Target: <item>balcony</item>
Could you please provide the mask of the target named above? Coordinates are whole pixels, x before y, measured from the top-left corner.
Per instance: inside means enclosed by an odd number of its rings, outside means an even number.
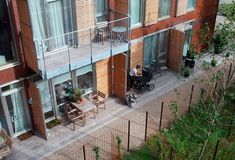
[[[109,19],[113,19],[113,21],[97,23],[96,26],[68,33],[54,37],[42,40],[34,40],[35,46],[35,52],[37,56],[37,61],[39,73],[44,79],[49,79],[53,77],[57,76],[84,66],[94,63],[98,61],[129,50],[129,34],[130,30],[129,25],[129,17],[125,15],[115,13],[117,14],[110,14]]]

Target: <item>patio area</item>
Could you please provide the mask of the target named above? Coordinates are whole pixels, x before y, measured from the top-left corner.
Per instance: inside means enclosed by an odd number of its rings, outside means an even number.
[[[119,119],[119,116],[124,115],[132,111],[141,106],[147,102],[152,98],[152,99],[165,93],[173,88],[177,85],[180,85],[183,81],[178,78],[176,73],[169,71],[164,74],[153,79],[151,82],[155,84],[155,88],[151,91],[136,95],[137,99],[137,103],[135,104],[133,108],[128,107],[124,102],[119,99],[115,97],[109,97],[106,101],[106,109],[99,109],[99,114],[96,114],[96,118],[88,117],[85,127],[80,126],[76,126],[76,130],[73,132],[73,124],[68,122],[63,119],[61,124],[52,128],[52,129],[48,130],[49,136],[47,141],[35,135],[27,139],[22,141],[17,138],[14,141],[12,149],[12,153],[9,159],[39,159],[45,157],[62,148],[88,135],[90,135],[95,131]]]

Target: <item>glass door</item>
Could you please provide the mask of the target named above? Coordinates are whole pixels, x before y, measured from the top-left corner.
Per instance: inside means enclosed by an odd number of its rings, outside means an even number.
[[[12,132],[14,136],[17,136],[28,131],[30,128],[30,121],[28,111],[25,106],[26,106],[24,92],[23,93],[23,88],[19,88],[11,90],[10,90],[2,94],[4,100],[6,104],[10,119],[11,127],[13,131]]]

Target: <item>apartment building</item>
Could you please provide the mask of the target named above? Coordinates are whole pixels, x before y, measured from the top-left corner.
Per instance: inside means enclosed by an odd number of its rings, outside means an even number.
[[[193,31],[201,28],[207,22],[213,31],[218,5],[218,0],[172,0],[15,0],[3,0],[1,3],[0,16],[4,31],[0,32],[1,36],[0,61],[0,94],[1,98],[0,105],[0,125],[7,130],[13,138],[30,130],[34,130],[47,140],[47,134],[46,123],[62,115],[63,113],[63,105],[66,100],[66,88],[80,88],[84,90],[86,95],[95,90],[99,90],[103,92],[107,95],[115,95],[123,100],[127,91],[128,71],[137,64],[147,68],[154,60],[174,71],[179,72],[183,54],[188,46],[187,44],[192,41],[196,41],[196,37],[191,36]]]

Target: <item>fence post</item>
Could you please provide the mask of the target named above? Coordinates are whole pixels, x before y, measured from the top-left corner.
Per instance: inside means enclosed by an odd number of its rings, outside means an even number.
[[[215,160],[216,159],[216,155],[218,150],[219,141],[218,139],[215,150],[214,157],[213,159]]]
[[[84,160],[86,160],[86,154],[85,149],[85,145],[83,145],[83,154]]]
[[[130,120],[128,120],[128,136],[127,149],[128,153],[130,150]]]
[[[228,75],[228,80],[230,78],[232,69],[232,64],[231,62]]]
[[[159,131],[161,131],[162,120],[163,110],[164,102],[162,102],[161,109],[160,120],[159,127]]]
[[[170,154],[170,160],[172,160],[173,156],[172,158],[173,154],[173,147],[171,147]]]
[[[144,140],[146,143],[147,138],[147,134],[148,122],[148,112],[146,112],[146,116],[145,127],[145,135]]]
[[[192,85],[191,89],[190,98],[188,112],[192,111],[191,110],[192,101],[194,89],[194,85]]]

